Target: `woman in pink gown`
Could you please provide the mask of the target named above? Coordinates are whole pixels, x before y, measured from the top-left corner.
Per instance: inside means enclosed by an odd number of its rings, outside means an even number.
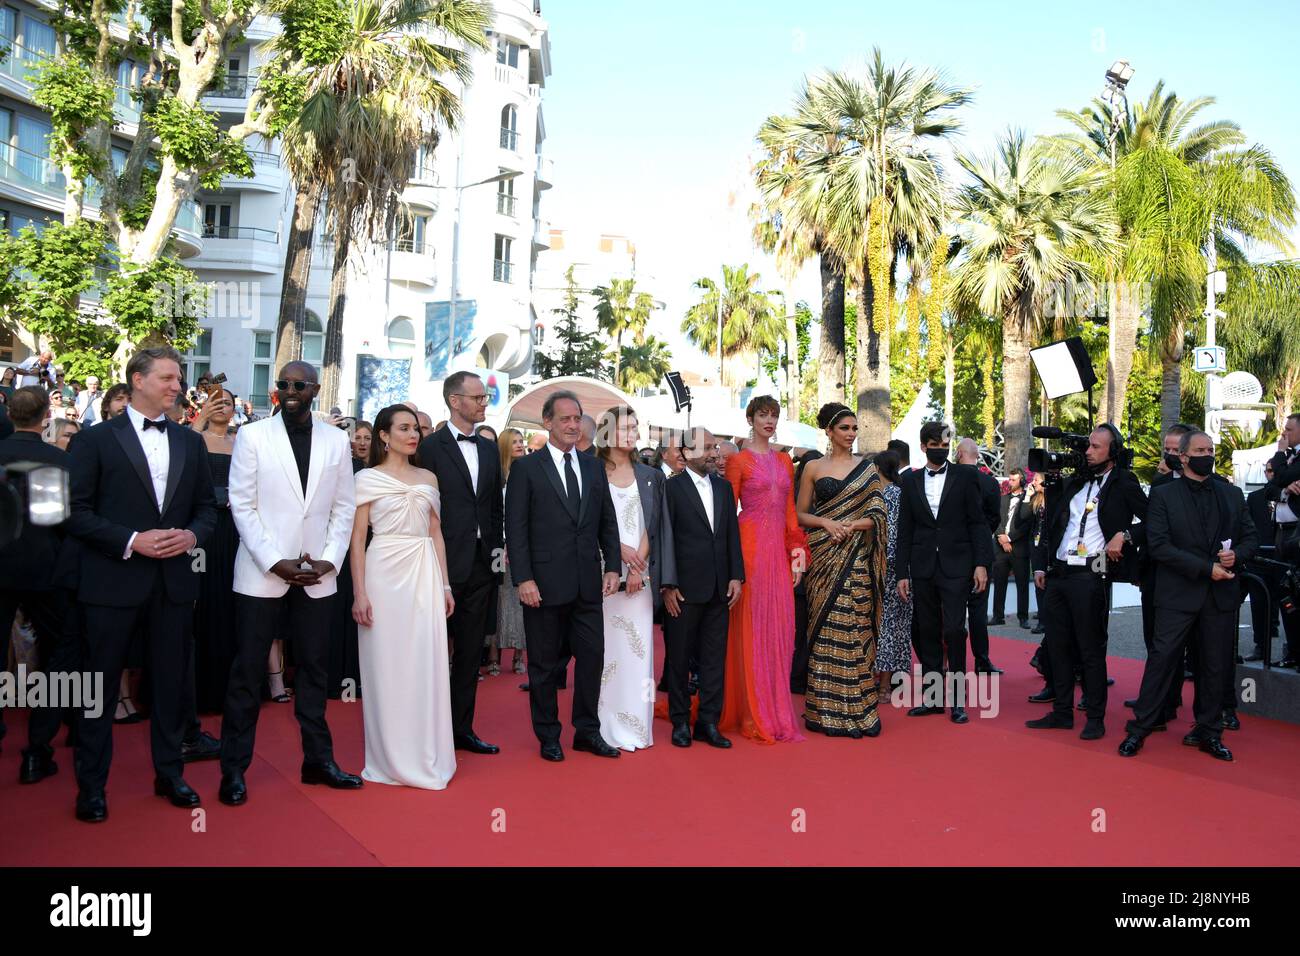
[[[730,613],[723,710],[720,728],[740,731],[745,736],[763,743],[803,740],[789,686],[794,646],[794,610],[793,589],[807,564],[807,541],[797,522],[793,492],[793,463],[787,454],[769,448],[779,416],[779,404],[769,395],[753,398],[745,411],[755,435],[745,450],[727,459],[726,476],[740,505],[739,525],[745,573],[742,595]]]

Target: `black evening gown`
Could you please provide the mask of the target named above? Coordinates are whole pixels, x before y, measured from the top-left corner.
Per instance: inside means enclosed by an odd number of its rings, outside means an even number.
[[[337,580],[337,591],[329,649],[328,674],[328,694],[331,699],[341,699],[345,681],[351,681],[357,698],[361,695],[358,643],[358,627],[352,616],[354,594],[349,552],[344,556]],[[354,474],[366,467],[365,462],[353,457],[352,464]]]
[[[205,571],[201,576],[199,597],[195,607],[194,631],[195,639],[195,673],[197,706],[200,713],[223,713],[227,683],[235,654],[236,622],[233,582],[234,567],[239,538],[228,504],[228,487],[231,455],[210,452],[209,460],[219,507],[216,527],[205,547]]]

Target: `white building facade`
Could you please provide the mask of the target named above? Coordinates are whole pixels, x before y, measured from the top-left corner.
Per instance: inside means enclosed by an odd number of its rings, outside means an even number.
[[[533,0],[495,0],[489,51],[473,54],[474,80],[460,93],[463,117],[458,130],[444,135],[432,154],[419,157],[404,199],[408,213],[387,243],[372,248],[355,243],[349,270],[339,405],[345,415],[373,413],[375,401],[412,397],[435,415],[441,406],[440,381],[449,369],[476,365],[520,377],[531,368],[534,315],[532,287],[539,254],[546,248],[549,228],[541,214],[541,198],[553,179],[543,155],[542,93],[550,70],[549,29]],[[264,413],[269,406],[284,261],[293,213],[294,185],[280,163],[277,143],[254,139],[245,143],[255,161],[252,178],[225,178],[218,190],[202,190],[176,223],[179,252],[203,282],[214,283],[213,309],[195,345],[186,355],[186,377],[191,383],[204,372],[225,373],[229,388]],[[29,221],[58,218],[63,202],[62,180],[48,160],[48,119],[31,103],[28,60],[53,53],[53,35],[45,20],[48,5],[0,2],[0,33],[15,51],[0,67],[0,221],[14,234]],[[204,98],[226,128],[240,121],[262,65],[258,46],[278,30],[274,20],[259,18],[229,55],[225,87]],[[334,247],[321,218],[314,243],[302,357],[320,368]],[[136,76],[129,64],[120,75],[119,116],[124,151],[134,133],[126,91]],[[0,364],[20,361],[37,345],[29,336],[0,336]],[[367,394],[372,408],[360,407]]]

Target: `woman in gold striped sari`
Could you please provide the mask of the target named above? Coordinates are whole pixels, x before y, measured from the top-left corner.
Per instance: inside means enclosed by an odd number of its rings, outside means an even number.
[[[806,467],[798,496],[799,520],[807,529],[811,563],[805,578],[809,610],[810,659],[804,717],[807,729],[831,736],[876,737],[882,728],[877,710],[879,698],[874,671],[877,637],[880,625],[885,571],[886,511],[883,483],[872,461],[853,455],[858,423],[852,410],[837,402],[822,408],[818,418],[830,441],[829,454]]]

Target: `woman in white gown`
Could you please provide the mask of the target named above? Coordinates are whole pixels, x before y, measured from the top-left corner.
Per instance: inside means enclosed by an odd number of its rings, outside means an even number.
[[[605,652],[598,708],[601,737],[613,746],[628,751],[651,746],[655,698],[653,617],[660,598],[660,531],[663,473],[635,460],[638,427],[634,411],[624,405],[607,410],[597,425],[596,453],[605,466],[619,528],[623,566],[623,582],[618,593],[603,600]]]
[[[450,703],[447,619],[454,607],[450,586],[446,586],[446,554],[440,527],[440,498],[435,475],[411,463],[421,437],[418,420],[406,405],[386,407],[375,420],[370,465],[356,475],[356,510],[351,549],[354,595],[353,615],[358,624],[366,760],[362,777],[368,781],[438,790],[446,788],[456,769]],[[367,526],[375,532],[368,549],[365,544]]]

